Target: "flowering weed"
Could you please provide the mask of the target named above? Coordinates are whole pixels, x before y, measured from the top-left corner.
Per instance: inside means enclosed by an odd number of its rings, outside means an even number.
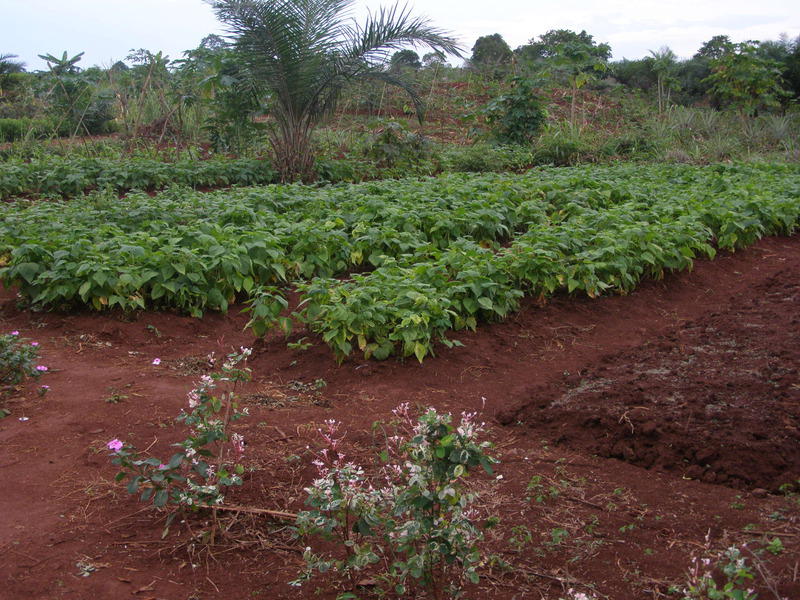
[[[19,384],[27,378],[37,378],[49,369],[45,366],[36,364],[39,352],[39,342],[32,342],[22,337],[19,331],[15,330],[7,334],[0,335],[0,400],[6,396]],[[0,405],[0,418],[7,416],[10,412]],[[49,389],[46,385],[41,387]]]
[[[171,503],[193,510],[203,506],[220,505],[224,499],[223,491],[228,486],[241,484],[242,465],[238,463],[244,453],[244,441],[242,436],[228,431],[230,423],[248,414],[246,409],[239,410],[235,394],[237,383],[250,380],[250,370],[239,366],[251,353],[251,349],[241,348],[239,353],[230,353],[218,372],[202,376],[196,387],[188,393],[188,410],[183,410],[176,420],[190,427],[190,434],[184,441],[174,445],[180,449],[165,462],[156,457],[142,458],[136,448],[116,438],[108,442],[107,447],[112,453],[112,463],[122,468],[115,479],[121,481],[128,477],[128,491],[133,494],[141,492],[141,501],[152,501],[157,508]]]
[[[494,460],[486,453],[489,443],[477,441],[484,425],[476,422],[474,413],[463,413],[459,424],[452,423],[452,416],[429,409],[415,420],[410,415],[408,404],[403,404],[395,410],[394,435],[387,437],[387,448],[382,454],[383,465],[377,477],[369,478],[361,466],[347,460],[340,447],[343,435],[339,433],[339,424],[331,419],[320,432],[325,444],[314,462],[320,475],[306,491],[311,510],[300,513],[296,522],[299,535],[317,535],[339,542],[345,556],[316,555],[309,546],[304,554],[308,569],[292,584],[299,585],[317,571],[323,573],[330,570],[354,579],[357,572],[374,566],[380,580],[400,595],[424,588],[437,599],[458,597],[464,581],[477,582],[481,556],[477,546],[483,535],[475,524],[478,513],[471,506],[476,497],[466,489],[465,481],[471,470],[481,465],[489,474]]]

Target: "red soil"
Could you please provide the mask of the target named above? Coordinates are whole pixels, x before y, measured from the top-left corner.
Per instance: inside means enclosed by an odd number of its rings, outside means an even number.
[[[352,359],[338,366],[327,348],[316,340],[308,350],[291,350],[277,335],[257,344],[250,364],[255,379],[241,394],[252,415],[235,426],[248,439],[246,483],[226,497],[231,504],[297,512],[313,473],[306,447],[316,443],[313,424],[332,417],[345,423],[347,452],[367,464],[377,452],[371,426],[401,401],[448,411],[483,410],[499,458],[501,479],[476,478],[484,512],[500,518],[500,525],[487,532],[486,549],[514,567],[509,573],[488,564],[478,589],[468,588],[468,597],[558,599],[571,587],[606,599],[663,598],[671,584],[682,584],[693,556],[745,542],[755,551],[777,536],[785,547],[777,556],[765,551],[754,560],[770,574],[756,583],[763,597],[800,597],[800,505],[776,493],[780,485],[800,478],[800,319],[800,237],[766,239],[747,250],[696,263],[695,271],[644,283],[634,294],[596,299],[559,297],[542,307],[530,301],[510,320],[457,336],[466,347],[446,350],[424,363]],[[162,455],[185,434],[172,420],[205,364],[204,355],[254,343],[237,311],[200,319],[144,312],[135,316],[41,313],[17,310],[12,291],[0,295],[0,332],[14,329],[41,343],[43,361],[51,370],[39,383],[30,383],[7,403],[13,414],[0,422],[0,586],[0,597],[11,599],[88,599],[289,598],[336,597],[336,579],[322,578],[297,590],[286,585],[300,571],[303,542],[293,541],[283,523],[244,513],[222,519],[228,532],[210,546],[190,538],[205,527],[201,516],[179,525],[162,541],[163,514],[145,508],[116,484],[104,444],[115,436]],[[44,398],[35,394],[40,382],[52,388]]]

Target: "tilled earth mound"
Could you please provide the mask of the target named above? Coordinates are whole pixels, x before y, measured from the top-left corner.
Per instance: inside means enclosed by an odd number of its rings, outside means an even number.
[[[680,476],[742,488],[765,488],[776,492],[780,485],[800,479],[800,315],[800,285],[793,269],[789,268],[761,283],[747,301],[737,301],[693,321],[679,323],[665,335],[629,350],[604,356],[576,374],[565,373],[562,381],[536,389],[528,403],[497,415],[502,424],[524,422],[549,441],[645,467],[670,471]]]

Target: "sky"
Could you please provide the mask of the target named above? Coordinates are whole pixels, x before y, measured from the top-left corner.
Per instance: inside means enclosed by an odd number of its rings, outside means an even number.
[[[587,30],[596,41],[610,43],[614,59],[648,57],[649,51],[668,46],[681,58],[690,58],[703,42],[718,34],[727,34],[733,41],[777,39],[783,32],[793,39],[800,36],[800,0],[604,0],[600,2],[588,0],[435,0],[413,0],[408,3],[414,14],[429,17],[433,24],[452,33],[468,54],[478,36],[500,33],[513,49],[551,29]],[[171,59],[179,59],[184,50],[197,47],[206,34],[224,32],[209,5],[201,0],[0,0],[0,54],[17,54],[30,70],[45,69],[47,64],[36,55],[86,52],[79,66],[108,66],[126,57],[131,49],[145,48],[155,52],[162,49]],[[354,0],[352,14],[360,20],[371,10],[392,2],[376,0]]]

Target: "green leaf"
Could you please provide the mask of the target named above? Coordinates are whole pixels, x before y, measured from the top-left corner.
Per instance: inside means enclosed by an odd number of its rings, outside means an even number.
[[[417,341],[414,345],[414,353],[418,361],[422,363],[424,358],[428,352],[428,348],[423,344]]]
[[[160,489],[155,495],[153,503],[155,507],[162,507],[167,504],[168,498],[168,489]]]
[[[480,306],[487,310],[493,310],[494,306],[492,300],[488,298],[484,297],[477,298],[480,305]]]

